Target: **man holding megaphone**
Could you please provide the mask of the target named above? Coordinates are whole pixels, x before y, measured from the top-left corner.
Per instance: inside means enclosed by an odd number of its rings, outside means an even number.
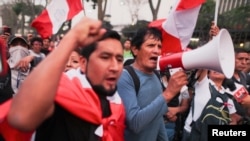
[[[162,55],[161,54],[162,42],[162,35],[160,30],[156,28],[152,27],[146,27],[137,31],[131,42],[131,48],[133,55],[135,59],[131,65],[139,79],[140,83],[139,90],[136,94],[134,83],[132,77],[127,70],[124,70],[118,83],[118,92],[122,99],[125,106],[126,114],[126,122],[125,141],[153,141],[161,139],[162,140],[167,141],[168,139],[163,118],[163,116],[167,111],[167,104],[174,96],[178,94],[182,87],[188,83],[187,76],[185,72],[181,70],[172,75],[165,90],[163,91],[160,80],[154,72],[157,66],[158,56]]]

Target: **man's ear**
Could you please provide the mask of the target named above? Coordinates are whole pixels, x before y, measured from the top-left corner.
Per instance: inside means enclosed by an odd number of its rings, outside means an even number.
[[[131,46],[131,51],[135,57],[136,55],[137,57],[138,52],[138,48],[137,50],[136,46]]]
[[[81,57],[80,60],[80,68],[81,72],[85,73],[87,63],[87,59],[83,57]]]

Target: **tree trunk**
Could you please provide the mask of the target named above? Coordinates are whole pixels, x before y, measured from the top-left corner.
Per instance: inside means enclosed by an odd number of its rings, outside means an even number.
[[[99,0],[97,1],[98,11],[98,19],[102,21],[103,21],[106,10],[107,4],[107,0],[102,1],[104,0]],[[104,6],[102,7],[103,2],[104,2]]]
[[[152,1],[154,1],[152,0],[147,0],[149,1],[149,5],[152,13],[153,18],[152,21],[157,20],[159,8],[160,6],[161,0],[158,0],[157,3],[156,8],[154,8],[153,3]],[[155,1],[157,0],[154,0]]]

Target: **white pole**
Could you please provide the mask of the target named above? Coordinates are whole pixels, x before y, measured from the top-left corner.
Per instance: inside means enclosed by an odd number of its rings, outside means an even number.
[[[214,22],[215,25],[217,25],[218,14],[219,4],[219,0],[215,0],[216,5],[215,8]]]

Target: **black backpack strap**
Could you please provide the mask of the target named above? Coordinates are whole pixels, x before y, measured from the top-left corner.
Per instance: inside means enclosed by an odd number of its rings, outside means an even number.
[[[157,76],[161,84],[163,92],[165,89],[165,87],[162,81],[160,72],[158,70],[154,70],[155,75]]]
[[[136,96],[138,94],[140,86],[140,81],[134,69],[131,65],[127,65],[123,67],[125,68],[123,69],[126,69],[128,71],[132,78],[135,86]],[[154,70],[155,75],[158,77],[160,82],[161,82],[162,87],[163,91],[165,88],[161,81],[161,77],[159,72],[156,70]]]
[[[160,72],[156,70],[154,70],[154,72],[159,79],[161,80]]]
[[[124,66],[124,70],[125,69],[128,71],[132,78],[135,86],[136,95],[137,95],[140,87],[140,81],[135,71],[131,65],[126,65],[128,66]]]

